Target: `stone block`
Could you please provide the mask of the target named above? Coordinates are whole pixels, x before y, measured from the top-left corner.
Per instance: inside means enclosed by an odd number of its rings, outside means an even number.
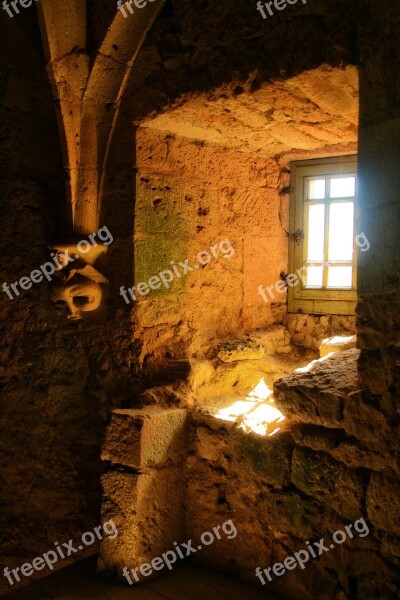
[[[178,268],[179,276],[174,273],[171,263],[175,263],[175,266],[184,261],[188,255],[188,244],[184,237],[175,236],[162,233],[163,234],[135,241],[134,257],[135,263],[135,287],[142,283],[148,283],[151,278],[158,277],[158,281],[152,280],[153,287],[141,288],[141,293],[135,289],[135,296],[137,300],[144,299],[148,300],[161,295],[176,293],[183,290],[187,284],[189,277],[183,277],[183,268]],[[171,272],[164,275],[165,284],[160,279],[160,272],[169,271]],[[189,263],[195,264],[192,258]]]
[[[343,427],[344,419],[344,410],[348,397],[359,390],[357,363],[359,352],[356,348],[313,362],[303,369],[299,369],[289,376],[279,380],[273,385],[278,408],[287,416],[305,422],[332,428],[338,428]]]
[[[168,461],[175,463],[182,461],[185,453],[185,436],[186,430],[185,426],[187,414],[185,409],[162,409],[154,407],[150,407],[139,410],[129,409],[122,409],[113,411],[111,422],[107,429],[101,459],[137,469],[166,464]]]
[[[340,352],[356,347],[357,339],[355,334],[351,336],[336,336],[324,339],[320,347],[320,356],[322,357],[326,356],[331,353]]]
[[[394,466],[392,457],[374,452],[367,449],[353,438],[341,443],[331,451],[332,457],[341,462],[351,469],[361,468],[379,472],[384,471],[390,466]]]
[[[198,427],[196,431],[196,441],[195,445],[198,455],[205,460],[215,461],[222,458],[223,451],[227,444],[223,436],[217,434],[204,427]]]
[[[383,413],[373,406],[366,402],[366,399],[361,392],[356,392],[348,396],[344,411],[344,426],[347,432],[365,443],[367,447],[372,445],[375,451],[380,451],[385,454],[389,451],[390,427]]]
[[[362,513],[361,502],[363,492],[363,486],[360,477],[347,469],[342,465],[324,454],[311,451],[307,449],[296,449],[293,454],[292,467],[292,482],[297,488],[327,505],[348,519],[358,519]]]
[[[291,432],[296,443],[301,446],[305,446],[317,451],[321,451],[331,453],[333,449],[337,447],[342,440],[346,437],[344,430],[340,429],[330,429],[323,427],[306,424],[296,424],[291,427]]]
[[[121,571],[125,566],[129,569],[140,567],[142,563],[150,563],[152,559],[173,548],[174,541],[181,542],[186,540],[184,504],[185,490],[185,480],[182,476],[182,467],[170,467],[172,468],[152,469],[140,475],[127,473],[111,472],[104,475],[102,479],[104,493],[103,497],[102,522],[112,519],[118,531],[118,536],[114,538],[106,538],[102,541],[99,568],[100,572],[116,577],[126,583]]]
[[[379,529],[395,535],[400,536],[400,483],[397,481],[391,481],[382,474],[373,473],[371,477],[367,492],[367,509],[369,518],[374,525]]]
[[[311,522],[317,515],[317,510],[312,510],[312,501],[303,500],[300,495],[295,493],[274,492],[261,493],[256,501],[254,508],[257,520],[271,528],[276,539],[287,537],[291,535],[299,535],[306,540],[312,535],[313,529]]]
[[[137,183],[137,193],[139,201],[135,211],[136,222],[135,227],[137,232],[146,233],[150,235],[159,234],[168,234],[173,248],[173,238],[188,238],[187,232],[190,228],[190,224],[195,220],[195,210],[191,203],[185,200],[184,193],[184,188],[166,179],[155,177],[141,177]],[[183,260],[187,257],[182,255],[179,259]]]
[[[256,331],[251,334],[251,339],[263,347],[267,355],[281,354],[290,353],[290,334],[284,326],[280,325],[275,325],[264,329]]]
[[[275,224],[274,228],[270,231],[268,236],[260,234],[256,237],[245,236],[244,241],[243,252],[244,266],[243,275],[244,287],[243,306],[262,307],[265,316],[270,312],[273,306],[286,303],[286,291],[279,287],[280,292],[274,287],[270,290],[273,297],[265,290],[267,302],[263,299],[258,290],[260,285],[266,289],[280,281],[280,273],[287,269],[287,238],[283,234],[277,218],[279,210],[277,205],[275,211],[263,218]],[[262,327],[269,323],[264,318],[255,327]],[[255,213],[260,217],[260,211],[256,208]],[[248,218],[245,222],[247,227]]]
[[[231,452],[237,463],[237,469],[241,471],[249,468],[252,475],[260,478],[269,484],[273,485],[279,489],[290,481],[290,460],[293,447],[293,443],[290,435],[282,433],[273,437],[263,437],[252,433],[247,434],[240,430],[236,429],[231,431],[231,438],[230,442]]]
[[[264,357],[264,350],[262,346],[253,342],[245,340],[233,340],[235,341],[228,342],[222,345],[218,353],[218,356],[220,360],[226,363],[244,360],[258,360]]]

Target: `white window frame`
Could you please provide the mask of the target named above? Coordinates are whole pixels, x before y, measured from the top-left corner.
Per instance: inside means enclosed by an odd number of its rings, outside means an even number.
[[[352,156],[331,157],[322,159],[291,162],[291,175],[289,257],[289,273],[294,274],[306,264],[307,238],[307,227],[305,191],[306,178],[312,176],[349,175],[354,174],[356,178],[355,207],[354,249],[352,263],[353,271],[353,287],[345,289],[313,289],[304,287],[304,283],[301,279],[296,286],[288,286],[288,313],[323,314],[354,315],[357,301],[357,247],[356,243],[357,209],[357,156]],[[328,233],[326,225],[325,236],[325,242],[327,245]],[[329,205],[329,200],[325,201]]]

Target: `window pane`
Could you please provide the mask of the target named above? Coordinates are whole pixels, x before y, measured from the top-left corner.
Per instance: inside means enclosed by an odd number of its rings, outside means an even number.
[[[323,283],[323,266],[319,267],[307,267],[306,278],[306,288],[313,287],[322,287]]]
[[[334,288],[352,288],[352,267],[348,266],[342,267],[328,267],[328,280],[327,287]]]
[[[330,207],[329,220],[329,227],[328,260],[353,260],[354,230],[354,203],[332,203]]]
[[[330,181],[330,198],[351,197],[355,197],[355,177],[354,177],[332,178]]]
[[[318,179],[316,180],[309,180],[308,185],[308,199],[312,200],[317,199],[325,199],[325,179]]]
[[[323,261],[324,257],[324,244],[325,212],[325,207],[322,203],[317,205],[308,205],[308,241],[307,260],[312,261]]]

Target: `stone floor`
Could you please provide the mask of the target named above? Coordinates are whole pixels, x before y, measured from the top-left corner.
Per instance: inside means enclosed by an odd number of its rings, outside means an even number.
[[[277,600],[277,598],[262,590],[225,575],[220,574],[204,568],[186,564],[159,578],[148,582],[137,587],[132,587],[109,583],[95,578],[95,561],[91,558],[54,574],[6,596],[1,596],[5,600],[163,600]]]

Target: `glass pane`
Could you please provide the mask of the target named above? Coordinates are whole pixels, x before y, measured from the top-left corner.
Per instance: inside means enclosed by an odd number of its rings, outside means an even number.
[[[325,207],[322,203],[317,205],[308,205],[308,241],[307,260],[312,261],[323,261],[324,257],[324,238],[325,216]]]
[[[319,267],[308,267],[306,275],[306,288],[313,287],[322,287],[323,283],[323,266]]]
[[[355,196],[355,176],[351,177],[333,178],[330,181],[330,197],[333,198],[347,197],[351,197]]]
[[[327,287],[332,288],[352,288],[352,266],[342,266],[338,267],[328,267],[328,278]]]
[[[325,180],[323,179],[319,179],[317,180],[309,180],[308,199],[312,200],[317,199],[324,199],[325,197]]]
[[[354,203],[348,203],[332,203],[330,207],[329,222],[328,260],[353,260],[354,230]]]

